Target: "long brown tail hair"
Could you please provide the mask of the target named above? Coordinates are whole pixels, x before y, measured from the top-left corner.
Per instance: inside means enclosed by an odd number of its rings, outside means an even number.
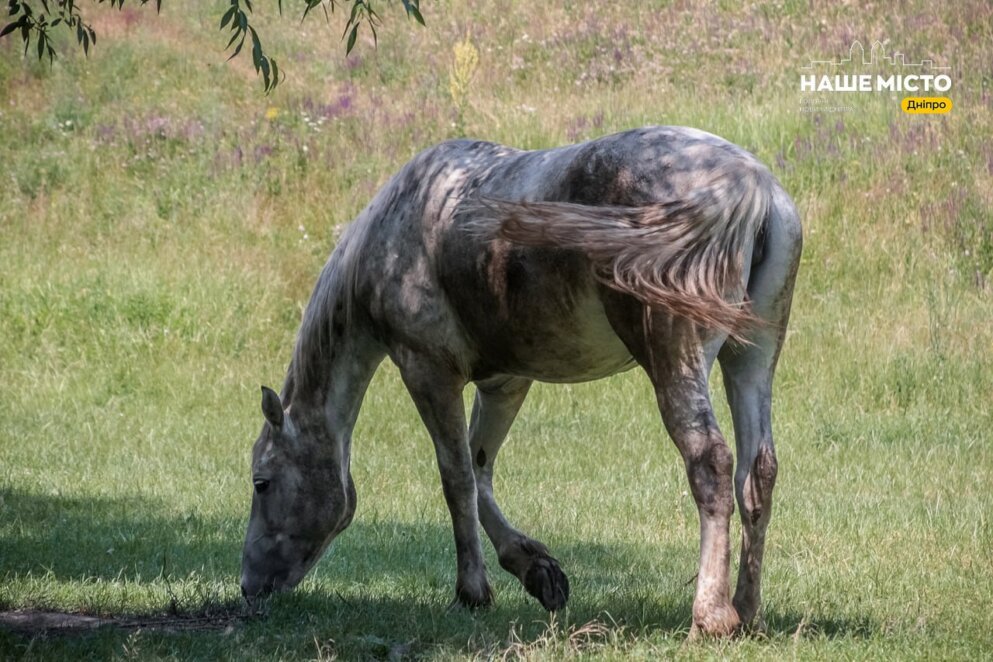
[[[725,299],[732,291],[740,291],[746,249],[752,246],[768,215],[772,190],[772,176],[760,166],[746,162],[708,173],[687,197],[638,207],[592,206],[561,202],[532,202],[483,199],[484,217],[498,223],[496,235],[517,244],[536,247],[556,247],[581,251],[590,258],[606,285],[637,298],[649,307],[661,309],[705,327],[722,330],[736,336],[756,321],[746,300],[736,304]]]

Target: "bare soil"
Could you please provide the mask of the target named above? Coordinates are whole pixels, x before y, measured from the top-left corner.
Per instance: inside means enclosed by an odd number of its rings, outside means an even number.
[[[88,632],[103,627],[111,627],[126,630],[179,631],[203,631],[232,629],[241,620],[241,616],[233,614],[191,615],[102,616],[54,611],[29,610],[15,610],[11,611],[0,611],[0,628],[30,636],[42,634],[76,634]]]

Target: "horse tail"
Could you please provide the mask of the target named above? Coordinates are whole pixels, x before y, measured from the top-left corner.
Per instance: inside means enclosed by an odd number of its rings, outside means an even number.
[[[691,321],[703,327],[722,330],[736,337],[758,320],[752,313],[744,293],[745,261],[766,222],[776,183],[763,166],[749,161],[737,161],[721,169],[711,171],[695,183],[687,196],[637,207],[593,206],[562,202],[516,202],[492,199],[482,201],[491,213],[486,215],[498,224],[496,235],[513,243],[525,246],[579,250],[589,257],[606,286],[631,295],[648,306]]]

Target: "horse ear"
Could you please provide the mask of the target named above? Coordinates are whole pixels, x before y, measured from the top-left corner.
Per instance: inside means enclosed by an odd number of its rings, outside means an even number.
[[[262,398],[261,407],[265,418],[273,428],[278,430],[282,427],[284,419],[284,414],[282,404],[278,395],[271,389],[263,385],[261,388],[262,392]]]

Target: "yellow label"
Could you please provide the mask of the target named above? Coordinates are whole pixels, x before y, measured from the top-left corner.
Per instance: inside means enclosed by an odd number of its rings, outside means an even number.
[[[901,107],[905,113],[912,114],[941,114],[950,112],[953,104],[950,98],[944,97],[907,97],[902,100]]]

